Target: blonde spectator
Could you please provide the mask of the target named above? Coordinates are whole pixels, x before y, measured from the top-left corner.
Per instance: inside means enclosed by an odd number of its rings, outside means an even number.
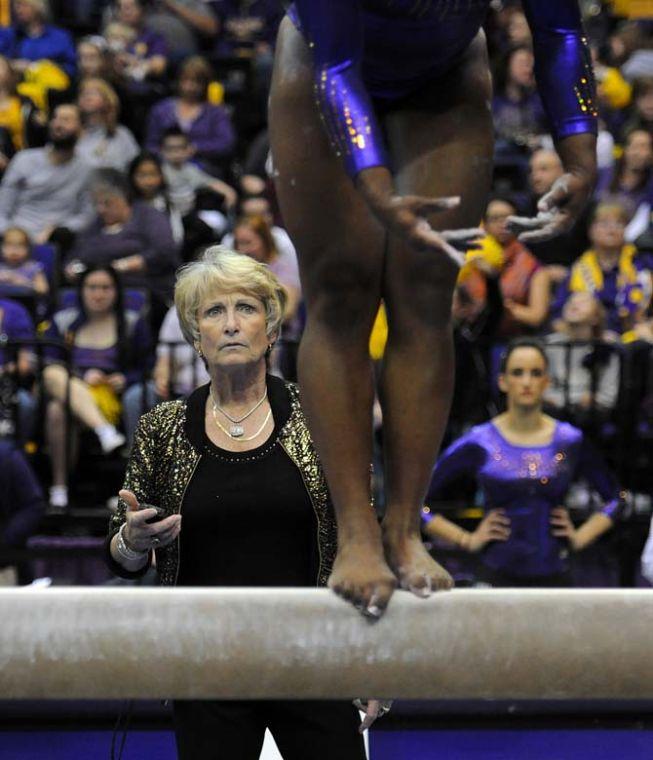
[[[83,125],[83,131],[77,145],[77,153],[93,168],[113,168],[125,171],[132,159],[139,153],[139,147],[131,131],[118,123],[120,105],[118,97],[113,87],[101,78],[91,77],[82,80],[79,88],[78,103]]]

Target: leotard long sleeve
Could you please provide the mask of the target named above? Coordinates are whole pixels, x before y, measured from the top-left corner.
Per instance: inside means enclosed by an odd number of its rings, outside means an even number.
[[[566,569],[566,542],[553,536],[550,521],[551,509],[564,505],[567,493],[573,482],[581,478],[599,495],[603,503],[600,511],[612,519],[616,518],[622,502],[616,482],[598,454],[585,439],[582,432],[568,423],[558,422],[551,441],[547,446],[525,447],[510,444],[491,421],[473,428],[449,447],[439,459],[433,472],[427,502],[435,501],[444,486],[463,475],[474,475],[483,495],[486,511],[502,508],[511,522],[509,539],[504,542],[490,542],[482,552],[481,559],[490,568],[520,576],[540,576],[556,574]],[[428,509],[423,513],[426,521],[433,515]]]
[[[456,64],[478,32],[486,15],[490,0],[434,0],[418,3],[413,0],[296,0],[290,11],[290,16],[306,37],[313,52],[316,94],[329,137],[352,178],[366,168],[388,164],[381,130],[374,113],[374,100],[393,101],[413,93],[427,82],[444,74]],[[556,140],[575,134],[596,131],[594,81],[577,0],[524,0],[523,4],[533,35],[536,75],[541,96]]]

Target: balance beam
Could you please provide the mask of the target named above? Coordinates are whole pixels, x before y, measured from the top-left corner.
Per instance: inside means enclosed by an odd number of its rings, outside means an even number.
[[[425,601],[397,591],[384,618],[372,624],[326,589],[198,589],[72,588],[0,590],[0,695],[2,699],[215,698],[347,698],[370,696],[421,699],[649,699],[653,697],[653,592],[644,590],[465,590],[439,593]]]

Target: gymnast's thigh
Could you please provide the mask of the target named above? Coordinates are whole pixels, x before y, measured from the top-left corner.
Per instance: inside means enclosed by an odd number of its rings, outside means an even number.
[[[314,96],[312,63],[309,49],[304,39],[288,18],[281,25],[276,52],[269,111],[270,137],[276,189],[284,222],[298,251],[303,287],[310,308],[312,290],[332,284],[337,289],[340,277],[346,276],[348,267],[367,284],[368,289],[379,290],[384,251],[385,234],[346,173],[342,163],[330,144],[320,118],[318,106]]]
[[[358,712],[351,702],[312,700],[296,701],[277,701],[269,703],[268,726],[284,760],[333,760],[366,760],[363,738],[358,732],[360,717]]]
[[[462,202],[456,209],[432,215],[429,220],[435,229],[452,229],[479,226],[492,183],[493,151],[493,127],[490,107],[492,90],[484,35],[481,31],[456,67],[441,79],[432,82],[385,113],[383,119],[393,163],[397,188],[401,194],[415,194],[429,197],[460,196]],[[440,293],[451,294],[457,273],[446,256],[428,256],[410,249],[394,237],[389,245],[384,294],[391,303],[394,298],[404,301],[417,284],[431,303],[435,297],[445,310],[449,308],[447,297],[440,301]]]
[[[259,702],[220,700],[222,701],[176,700],[173,704],[173,715],[176,741],[179,760],[232,760],[236,757],[240,760],[258,760],[263,744],[266,725],[264,709]]]

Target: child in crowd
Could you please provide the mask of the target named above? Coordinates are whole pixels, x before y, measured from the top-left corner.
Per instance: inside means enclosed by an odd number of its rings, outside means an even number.
[[[169,219],[175,242],[180,246],[184,239],[184,227],[181,214],[171,201],[160,160],[155,154],[144,151],[131,162],[128,173],[131,189],[135,199],[139,199],[166,215]]]
[[[225,210],[229,211],[235,207],[237,202],[237,193],[233,188],[220,180],[208,174],[192,163],[193,149],[186,134],[175,126],[164,132],[161,144],[161,151],[163,159],[163,172],[168,188],[170,198],[173,204],[184,217],[191,213],[195,208],[198,190],[209,190],[222,197]],[[226,217],[217,210],[204,211],[197,213],[201,219],[219,234],[223,234],[227,226]]]
[[[16,227],[10,227],[4,233],[0,250],[0,295],[7,297],[16,296],[46,296],[49,291],[49,285],[42,263],[30,259],[30,240],[28,235],[23,229]]]

